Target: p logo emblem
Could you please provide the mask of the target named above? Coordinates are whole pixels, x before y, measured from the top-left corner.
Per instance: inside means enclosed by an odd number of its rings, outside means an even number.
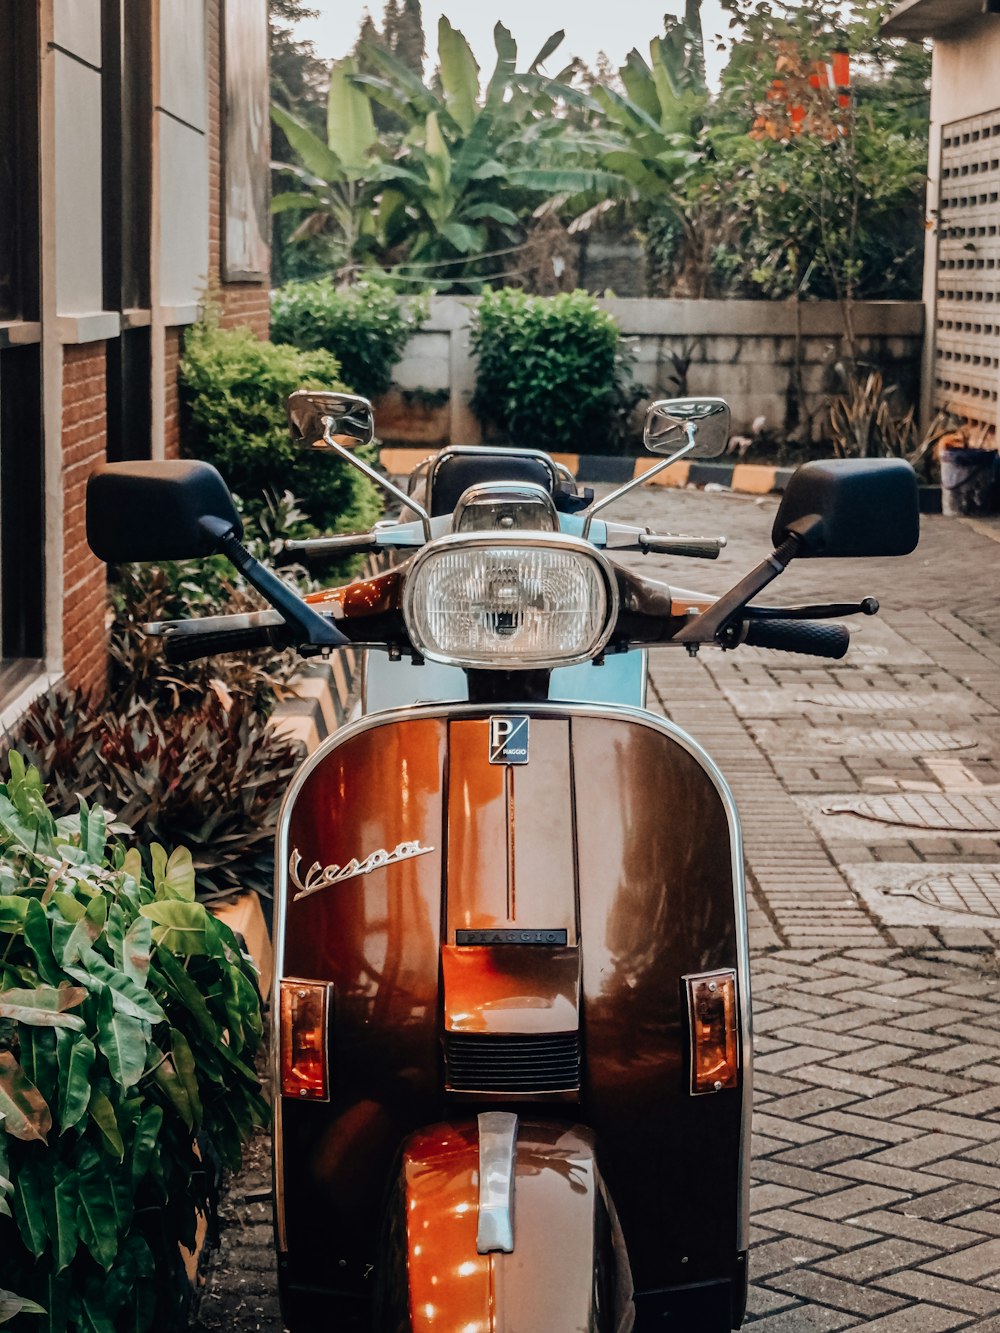
[[[489,718],[489,763],[494,764],[527,764],[529,760],[529,718],[525,716],[501,716]]]

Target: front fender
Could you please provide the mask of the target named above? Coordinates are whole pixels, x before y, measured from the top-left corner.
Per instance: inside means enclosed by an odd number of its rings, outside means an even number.
[[[478,1254],[479,1142],[476,1121],[436,1125],[413,1134],[404,1145],[383,1241],[377,1329],[412,1329],[412,1333],[512,1333],[543,1329],[550,1333],[626,1333],[633,1325],[632,1281],[620,1227],[597,1164],[592,1133],[584,1127],[532,1121],[521,1122],[517,1131],[513,1199],[513,1252]]]

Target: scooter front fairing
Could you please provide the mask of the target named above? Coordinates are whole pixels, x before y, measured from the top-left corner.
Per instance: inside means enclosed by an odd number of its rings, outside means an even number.
[[[450,1277],[463,1265],[513,1270],[514,1256],[538,1278],[557,1256],[543,1237],[560,1229],[559,1192],[546,1195],[556,1212],[540,1225],[529,1187],[514,1179],[514,1254],[479,1256],[464,1230],[447,1230],[448,1188],[404,1208],[417,1154],[447,1160],[441,1141],[457,1145],[452,1192],[466,1188],[479,1112],[515,1111],[522,1121],[516,1170],[534,1160],[541,1175],[557,1169],[539,1148],[537,1125],[553,1139],[592,1144],[593,1188],[620,1222],[624,1250],[608,1250],[614,1228],[590,1205],[591,1244],[622,1288],[622,1252],[636,1296],[637,1326],[670,1313],[705,1331],[739,1324],[744,1283],[750,1091],[749,996],[740,838],[731,798],[716,769],[692,741],[668,722],[639,710],[566,704],[490,707],[464,705],[412,707],[365,718],[340,731],[306,762],[287,797],[279,829],[276,946],[286,1028],[298,982],[328,987],[329,1019],[320,1036],[326,1100],[287,1086],[277,1100],[275,1132],[279,1266],[287,1312],[312,1296],[347,1303],[399,1285],[398,1256],[442,1293],[431,1328],[467,1328]],[[738,1003],[739,1070],[732,1086],[693,1095],[690,978],[706,973],[733,976]],[[422,1251],[417,1212],[437,1236],[436,1260]],[[410,1281],[411,1326],[421,1326]],[[570,1190],[563,1224],[574,1226]],[[274,1048],[289,1043],[279,1024]]]

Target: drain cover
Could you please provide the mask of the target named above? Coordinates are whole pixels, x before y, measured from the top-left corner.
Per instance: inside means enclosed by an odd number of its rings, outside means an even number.
[[[1000,916],[1000,874],[986,870],[975,870],[970,872],[936,874],[906,888],[890,891],[897,896],[910,896],[936,907],[984,916]]]
[[[976,833],[1000,833],[1000,798],[992,795],[960,795],[900,793],[823,804],[823,814],[848,814],[885,824],[932,831]]]
[[[838,730],[818,728],[809,735],[822,744],[835,748],[853,752],[908,755],[968,750],[976,747],[979,742],[974,736],[955,733],[928,731],[881,731],[871,732]]]

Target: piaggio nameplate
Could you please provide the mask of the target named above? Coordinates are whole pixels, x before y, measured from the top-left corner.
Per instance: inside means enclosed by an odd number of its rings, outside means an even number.
[[[335,864],[323,867],[315,861],[300,878],[301,856],[297,849],[293,850],[289,863],[289,877],[292,883],[299,891],[293,897],[293,902],[311,895],[323,889],[352,878],[371,873],[380,868],[432,852],[435,848],[422,846],[418,840],[400,842],[391,852],[380,848],[361,861],[354,858],[342,866]]]
[[[505,765],[524,764],[529,763],[529,717],[524,715],[494,716],[489,718],[489,763]]]
[[[456,929],[456,946],[485,945],[536,945],[565,946],[567,942],[567,932],[566,928],[556,929],[532,929],[493,928],[489,929]]]

